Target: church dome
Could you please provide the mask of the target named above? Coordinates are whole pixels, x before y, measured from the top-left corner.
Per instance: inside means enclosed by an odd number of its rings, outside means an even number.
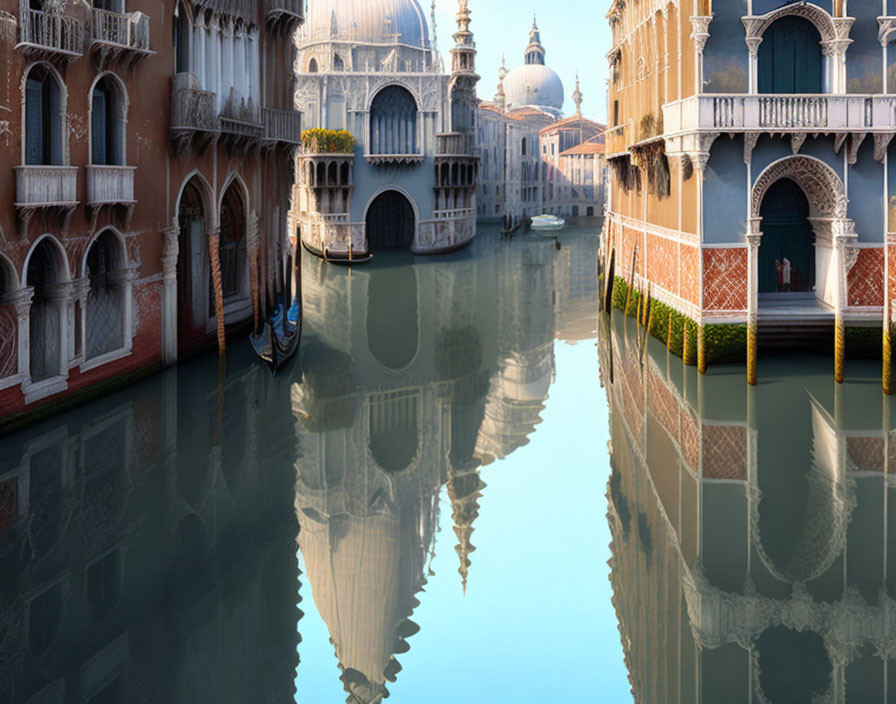
[[[564,103],[564,88],[561,80],[557,73],[545,65],[535,63],[516,67],[509,72],[504,80],[504,89],[508,109],[514,109],[524,107],[537,107],[561,110]]]
[[[315,0],[308,5],[305,22],[298,32],[298,45],[322,41],[353,41],[378,44],[389,44],[398,43],[429,49],[430,45],[426,16],[416,0]]]

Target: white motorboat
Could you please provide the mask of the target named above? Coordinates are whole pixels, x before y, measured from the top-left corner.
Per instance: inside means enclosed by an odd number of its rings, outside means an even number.
[[[540,215],[532,218],[531,229],[537,232],[552,236],[564,229],[566,222],[563,218],[552,215]]]

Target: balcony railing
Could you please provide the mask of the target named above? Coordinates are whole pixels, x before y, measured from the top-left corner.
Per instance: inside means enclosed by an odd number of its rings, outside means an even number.
[[[265,108],[262,112],[264,127],[265,141],[297,145],[301,144],[301,112],[293,110],[282,110]]]
[[[99,44],[110,45],[114,47],[146,53],[150,52],[150,24],[148,16],[140,12],[123,14],[94,8],[92,12],[92,41]]]
[[[26,165],[14,167],[16,191],[16,206],[32,208],[43,207],[74,206],[77,202],[77,167],[66,166]]]
[[[473,155],[474,140],[470,134],[458,132],[436,134],[436,154],[440,156],[469,156]]]
[[[28,0],[20,0],[19,19],[19,43],[17,47],[26,53],[48,58],[60,58],[70,61],[83,55],[85,39],[85,25],[81,20],[67,16],[59,12],[48,12],[31,9]]]
[[[271,21],[276,22],[282,20],[292,22],[296,21],[301,22],[304,17],[304,0],[265,0],[264,6],[266,17]]]
[[[172,130],[213,132],[218,130],[218,125],[216,101],[216,94],[212,92],[201,90],[198,79],[190,73],[182,73],[175,76],[172,85],[171,118],[171,126]]]
[[[628,147],[627,142],[628,125],[623,124],[612,128],[605,132],[605,151],[607,155],[618,154],[625,151]]]
[[[821,94],[817,95],[706,95],[696,96],[664,106],[664,122],[666,135],[701,129],[712,129],[726,131],[761,131],[765,130],[800,131],[889,131],[896,128],[896,96],[872,95],[842,95]]]
[[[211,10],[213,14],[221,14],[241,19],[250,24],[258,24],[257,11],[257,0],[194,0],[194,4],[199,8]]]
[[[136,167],[120,166],[93,165],[86,168],[87,201],[89,205],[118,204],[130,204],[135,202],[134,185],[134,178]]]

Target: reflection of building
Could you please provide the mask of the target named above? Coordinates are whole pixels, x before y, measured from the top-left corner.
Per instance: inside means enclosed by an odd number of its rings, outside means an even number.
[[[380,260],[371,267],[349,271],[306,259],[303,274],[305,317],[302,384],[294,386],[294,404],[302,456],[297,460],[296,510],[301,528],[299,541],[316,604],[329,629],[340,665],[343,686],[358,702],[379,702],[400,669],[395,659],[410,646],[406,641],[418,628],[410,620],[425,582],[439,518],[438,501],[443,486],[449,498],[464,589],[470,579],[473,528],[484,486],[479,468],[509,455],[528,442],[538,423],[553,379],[555,322],[554,292],[557,270],[567,264],[550,242],[506,243],[485,236],[474,243],[476,257],[442,261],[437,266]],[[570,239],[568,249],[575,251],[595,238],[591,235]]]
[[[286,388],[277,389],[270,376],[254,363],[230,375],[219,398],[216,373],[174,370],[128,391],[128,400],[105,400],[81,409],[76,417],[62,418],[0,442],[0,701],[15,704],[35,702],[153,702],[288,701],[293,698],[296,666],[298,569],[295,557],[296,524],[291,502],[294,479],[290,459],[295,453]],[[251,402],[264,398],[263,408]]]
[[[445,73],[418,0],[324,0],[310,4],[307,22],[298,34],[296,107],[305,114],[306,126],[349,131],[358,142],[352,153],[333,153],[319,145],[306,145],[297,162],[297,185],[294,197],[294,216],[306,247],[327,258],[365,257],[371,251],[407,247],[418,253],[437,253],[467,245],[475,235],[475,189],[478,165],[472,150],[476,97],[475,50],[467,1],[460,1],[450,75]]]
[[[607,240],[628,273],[634,250],[639,249],[637,268],[638,285],[649,283],[653,296],[702,324],[748,324],[753,328],[797,327],[809,320],[818,328],[882,322],[886,234],[894,230],[893,211],[881,206],[894,198],[892,138],[896,127],[892,96],[895,53],[887,48],[895,35],[896,20],[874,3],[818,2],[712,2],[634,3],[614,0],[607,15],[613,32],[608,103],[611,123],[606,142],[611,175]]]
[[[221,2],[214,0],[1,0],[0,5],[0,49],[8,77],[0,86],[0,163],[4,164],[0,181],[0,415],[26,413],[73,394],[94,394],[98,383],[124,382],[214,342],[217,318],[229,325],[251,321],[253,292],[273,286],[274,259],[286,240],[286,214],[293,174],[285,156],[298,142],[301,118],[291,107],[292,74],[278,68],[289,64],[294,51],[291,35],[303,18],[303,3],[297,0]],[[221,275],[221,296],[211,282],[218,263]]]
[[[789,363],[778,378],[748,392],[735,376],[701,377],[668,362],[664,349],[648,350],[643,364],[633,335],[629,339],[620,327],[607,331],[601,343],[601,370],[610,400],[612,467],[609,492],[614,602],[636,702],[792,702],[799,701],[884,702],[895,655],[892,542],[896,534],[886,506],[893,491],[891,446],[896,432],[872,385],[857,384],[833,390],[825,374],[810,369],[796,375]]]
[[[605,168],[602,134],[605,127],[581,116],[582,95],[577,81],[573,99],[576,105],[576,115],[563,120],[564,89],[561,79],[545,62],[545,51],[537,24],[533,23],[523,65],[508,71],[502,65],[498,90],[494,101],[480,104],[478,123],[478,146],[481,161],[478,202],[478,216],[487,219],[501,218],[506,215],[516,218],[536,215],[546,212],[567,216],[600,216],[603,212],[603,179]]]

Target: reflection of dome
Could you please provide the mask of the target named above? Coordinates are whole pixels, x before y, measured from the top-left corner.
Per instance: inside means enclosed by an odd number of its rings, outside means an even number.
[[[537,64],[530,64],[517,67],[510,71],[504,80],[504,89],[508,108],[513,109],[527,106],[547,108],[562,109],[564,102],[564,88],[561,80],[557,73],[545,65]]]
[[[305,23],[298,33],[299,46],[306,42],[328,40],[345,40],[378,43],[394,43],[396,34],[400,43],[429,49],[428,27],[426,18],[417,0],[315,0],[308,4]]]

